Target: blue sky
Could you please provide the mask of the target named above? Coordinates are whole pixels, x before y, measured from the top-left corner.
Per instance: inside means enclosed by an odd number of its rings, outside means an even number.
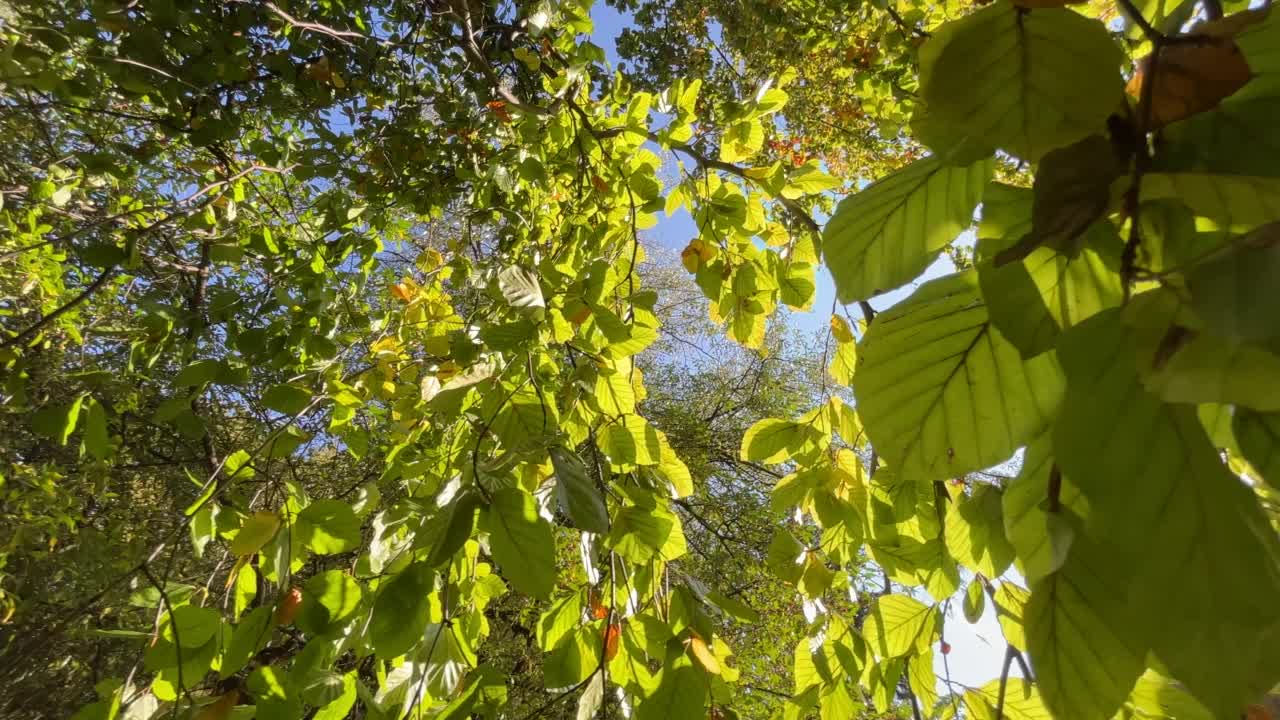
[[[976,688],[999,677],[1005,653],[1005,643],[991,602],[986,602],[985,612],[976,624],[967,623],[956,602],[945,624],[945,635],[952,648],[947,660],[951,681]],[[791,313],[791,323],[805,331],[817,331],[826,329],[835,294],[832,278],[825,266],[819,266],[816,279],[816,293],[812,311]],[[664,247],[679,251],[698,233],[689,213],[682,210],[669,218],[660,213],[658,223],[646,232],[650,239]],[[616,51],[615,39],[629,21],[629,17],[602,3],[597,3],[592,11],[595,24],[593,41],[603,48],[610,63],[615,66],[621,61]],[[954,271],[954,267],[944,255],[937,261],[914,283],[871,300],[872,307],[880,311],[905,298],[922,282]],[[941,654],[935,649],[935,670],[939,680],[939,692],[946,692],[941,679],[948,673]],[[1016,665],[1010,670],[1013,677],[1022,675]],[[850,317],[859,317],[860,313],[854,305]]]

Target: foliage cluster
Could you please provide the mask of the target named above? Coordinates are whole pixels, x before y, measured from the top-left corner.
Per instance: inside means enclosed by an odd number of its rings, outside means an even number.
[[[1280,324],[1266,306],[1280,273],[1280,28],[1268,8],[1215,0],[1068,7],[1057,0],[996,0],[987,3],[621,2],[636,20],[619,42],[636,71],[612,71],[592,35],[591,2],[157,0],[145,3],[65,0],[4,8],[0,122],[11,149],[0,160],[0,378],[3,382],[0,680],[7,714],[40,716],[45,701],[82,719],[245,718],[686,717],[1060,719],[1265,717],[1280,673],[1280,395]],[[947,626],[994,608],[1007,644],[1003,673],[974,688],[949,678]],[[787,334],[786,314],[813,310],[819,265],[831,274],[839,302],[816,349]],[[662,214],[688,213],[698,231],[675,262],[653,262],[641,236]],[[915,281],[946,252],[965,261],[877,313],[871,300]],[[1016,478],[990,471],[1018,457]]]

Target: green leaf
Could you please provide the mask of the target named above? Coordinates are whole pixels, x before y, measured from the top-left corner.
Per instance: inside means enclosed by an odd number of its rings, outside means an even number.
[[[1218,174],[1203,172],[1152,172],[1144,175],[1141,190],[1142,203],[1169,198],[1180,201],[1197,214],[1224,224],[1243,226],[1255,226],[1280,220],[1280,178],[1245,175]]]
[[[193,515],[190,520],[189,527],[194,553],[197,558],[202,558],[205,547],[216,536],[216,520],[219,508],[214,504],[207,504]]]
[[[815,162],[810,162],[793,171],[781,193],[784,198],[791,199],[797,199],[806,195],[817,194],[838,187],[842,184],[840,180],[822,171]]]
[[[820,434],[811,424],[771,418],[766,418],[755,423],[747,430],[742,439],[740,450],[741,460],[771,464],[782,463],[811,447],[818,441]]]
[[[95,458],[101,460],[105,459],[111,454],[111,446],[106,411],[102,404],[89,396],[84,404],[85,418],[83,441],[86,450]]]
[[[357,698],[357,675],[355,670],[342,675],[342,685],[340,695],[319,709],[312,718],[312,720],[342,720],[346,718],[354,705]]]
[[[629,373],[619,370],[602,368],[597,376],[593,397],[602,412],[610,416],[618,416],[634,413],[636,400],[634,388]]]
[[[312,400],[313,395],[310,389],[302,386],[291,384],[280,384],[270,388],[264,393],[262,401],[265,406],[280,413],[291,416],[299,414],[308,407]]]
[[[689,718],[702,717],[705,713],[708,683],[703,673],[694,667],[687,654],[682,654],[665,664],[660,675],[657,689],[636,708],[635,720],[670,720],[676,718]]]
[[[791,583],[797,583],[803,574],[808,553],[803,545],[788,531],[780,529],[775,531],[767,552],[766,563],[776,576],[785,581]]]
[[[937,679],[934,669],[934,657],[932,647],[920,649],[909,657],[907,663],[907,670],[908,684],[916,696],[921,708],[933,708],[937,703]]]
[[[1266,481],[1274,487],[1280,488],[1280,413],[1260,413],[1243,408],[1237,408],[1233,417],[1232,426],[1235,438],[1243,455],[1263,477]]]
[[[255,720],[287,720],[303,716],[303,706],[300,696],[294,691],[285,671],[274,666],[263,666],[256,669],[249,677],[246,683],[250,694],[255,701],[256,709],[254,716]]]
[[[1028,446],[1018,476],[1010,482],[1003,495],[1003,513],[1005,533],[1016,554],[1023,576],[1033,582],[1057,570],[1066,559],[1074,537],[1074,531],[1065,516],[1066,511],[1074,511],[1080,515],[1087,515],[1087,510],[1075,486],[1058,471],[1053,461],[1051,433],[1045,433]],[[1049,490],[1051,475],[1057,474],[1059,509],[1050,512]]]
[[[726,129],[721,140],[720,153],[719,159],[724,162],[735,163],[749,160],[762,148],[764,140],[763,129],[758,120],[745,120],[732,125]]]
[[[1048,720],[1052,717],[1044,704],[1034,683],[1018,677],[1008,677],[1004,693],[1003,718],[998,720]],[[996,679],[979,688],[966,690],[963,697],[968,720],[997,720],[995,709],[999,703],[1001,681]]]
[[[225,364],[221,361],[214,359],[204,359],[194,361],[185,367],[174,380],[174,385],[178,387],[198,387],[215,380]]]
[[[758,612],[742,601],[724,594],[718,591],[712,590],[706,595],[706,600],[736,619],[745,623],[753,624],[760,622],[760,616]]]
[[[1014,550],[1005,537],[1001,505],[1002,494],[998,488],[991,485],[979,484],[970,496],[963,497],[953,504],[947,514],[945,526],[945,543],[948,551],[959,563],[988,578],[1000,577],[1014,560]]]
[[[917,161],[842,201],[824,228],[822,248],[823,258],[832,275],[840,301],[846,303],[867,298],[893,289],[916,278],[971,222],[974,210],[980,201],[993,166],[989,158],[965,167],[948,166],[935,156]]]
[[[1103,130],[1106,118],[1123,103],[1123,83],[1119,70],[1125,58],[1103,23],[1062,8],[1038,8],[1029,13],[1002,0],[945,26],[920,48],[922,96],[935,120],[963,130],[968,136],[991,143],[1026,160],[1035,161],[1048,152]]]
[[[828,368],[828,372],[832,379],[839,384],[849,386],[852,382],[857,363],[857,348],[854,342],[837,343]]]
[[[644,418],[638,415],[624,415],[600,428],[598,437],[601,447],[613,463],[619,465],[654,465],[659,463],[663,453],[662,443],[656,430],[650,426]]]
[[[674,516],[657,508],[648,508],[637,506],[620,507],[615,513],[607,544],[625,559],[637,563],[648,562],[657,553],[664,548],[673,533],[676,521]]]
[[[834,573],[817,553],[810,553],[806,555],[802,573],[797,583],[797,588],[803,596],[811,600],[821,597],[829,589],[834,578]]]
[[[976,579],[969,583],[963,600],[962,609],[965,617],[968,622],[972,624],[978,622],[982,615],[985,609],[985,595],[982,583]]]
[[[997,620],[1000,625],[1006,641],[1017,649],[1025,651],[1026,647],[1025,633],[1022,620],[1025,606],[1029,598],[1029,591],[1009,581],[1004,581],[998,585],[992,599],[997,615]]]
[[[587,471],[586,466],[578,455],[569,449],[557,446],[550,449],[549,452],[556,478],[556,496],[561,508],[573,521],[576,527],[584,531],[603,535],[609,532],[609,517],[604,498]]]
[[[329,499],[313,501],[298,514],[298,529],[300,541],[313,552],[320,555],[339,554],[353,550],[359,546],[361,541],[360,521],[349,504],[341,500]]]
[[[1135,708],[1149,716],[1182,720],[1213,720],[1214,716],[1179,684],[1149,668],[1138,681],[1131,694],[1131,700]]]
[[[31,419],[32,426],[36,431],[60,445],[66,445],[69,438],[75,429],[85,395],[81,395],[66,405],[47,406],[36,412]]]
[[[877,598],[865,620],[862,633],[872,651],[880,658],[893,658],[905,656],[914,650],[927,648],[932,644],[937,629],[938,611],[909,596],[900,594],[891,594]]]
[[[981,217],[977,230],[978,243],[975,248],[975,262],[979,263],[994,260],[996,254],[1012,246],[1032,230],[1033,194],[1031,190],[993,181],[989,183],[984,191]]]
[[[1280,292],[1280,223],[1260,227],[1232,245],[1230,250],[1196,266],[1186,273],[1186,281],[1191,293],[1191,307],[1208,328],[1227,339],[1249,342],[1262,342],[1280,338],[1280,318],[1274,313],[1257,311]]]
[[[444,530],[433,547],[427,562],[433,567],[439,567],[452,561],[454,556],[472,536],[477,516],[482,504],[478,494],[469,489],[463,489],[454,496],[447,509],[448,519]]]
[[[860,707],[844,682],[839,681],[824,688],[819,701],[820,705],[819,716],[820,720],[845,720],[856,717]],[[796,717],[809,717],[808,713]]]
[[[1045,704],[1053,711],[1055,718],[1110,718],[1116,713],[1143,671],[1147,647],[1134,630],[1136,626],[1125,598],[1114,592],[1114,588],[1123,586],[1122,567],[1113,565],[1094,548],[1082,543],[1076,546],[1063,567],[1032,587],[1031,595],[1025,607],[1023,620],[1028,650]]]
[[[175,608],[162,619],[161,636],[168,641],[178,644],[183,648],[197,648],[210,641],[221,626],[222,620],[220,615],[216,610],[189,605],[182,605]]]
[[[273,512],[259,511],[247,517],[230,545],[230,553],[237,556],[244,556],[256,554],[269,541],[273,538],[280,527],[281,523],[279,515]]]
[[[1194,172],[1233,176],[1277,177],[1280,171],[1266,159],[1280,152],[1280,130],[1272,120],[1280,109],[1280,96],[1275,95],[1256,97],[1252,90],[1260,85],[1256,77],[1214,110],[1199,113],[1164,128],[1161,132],[1161,142],[1150,169],[1154,172]],[[1280,75],[1275,75],[1273,81],[1280,81]],[[1232,17],[1243,17],[1245,12]]]
[[[1145,328],[1139,332],[1137,350],[1143,387],[1169,403],[1223,403],[1239,405],[1262,411],[1280,411],[1280,356],[1258,347],[1230,342],[1212,334],[1200,333],[1177,324],[1170,324],[1163,328]],[[1136,313],[1141,310],[1142,303],[1136,301],[1129,308]]]
[[[218,677],[224,679],[236,674],[247,665],[250,659],[267,644],[271,637],[273,610],[269,605],[262,605],[249,612],[235,628],[230,642],[222,656]]]
[[[517,488],[502,488],[492,494],[492,502],[488,510],[490,546],[494,558],[501,567],[504,576],[519,591],[536,598],[547,599],[555,586],[555,546],[551,525],[539,515],[536,502],[532,496]]]
[[[1085,233],[1084,246],[1073,258],[1046,247],[1036,248],[1024,259],[1000,265],[985,262],[978,265],[980,284],[984,297],[992,300],[988,304],[992,322],[1009,341],[1019,348],[1024,357],[1032,357],[1052,348],[1062,331],[1105,309],[1119,305],[1123,295],[1119,273],[1119,256],[1122,245],[1112,225],[1104,222]],[[1000,243],[983,240],[984,246],[978,253],[985,258],[998,254],[991,245],[1003,245],[1010,239],[1006,235]]]
[[[367,632],[367,640],[372,651],[382,658],[388,660],[404,654],[420,642],[429,621],[430,597],[434,585],[435,573],[429,564],[418,562],[410,565],[381,586],[374,602]]]
[[[1055,357],[1046,354],[1024,361],[1016,348],[988,323],[987,311],[977,290],[977,273],[968,272],[937,279],[920,287],[909,299],[877,315],[860,346],[861,364],[854,379],[854,391],[868,436],[883,458],[904,476],[926,480],[953,477],[1000,463],[1047,425],[1061,399],[1062,379]]]
[[[223,472],[229,478],[240,480],[251,478],[255,475],[255,471],[251,463],[252,458],[244,449],[239,449],[227,455],[224,461]]]
[[[584,681],[599,668],[603,643],[604,624],[600,622],[593,623],[577,628],[545,657],[543,663],[543,681],[548,688],[567,688],[575,686]]]
[[[351,576],[340,570],[334,569],[314,576],[302,587],[303,600],[297,620],[298,627],[307,633],[317,635],[322,634],[345,622],[355,614],[363,599],[363,592],[360,586]]]
[[[1264,20],[1249,27],[1236,38],[1236,44],[1245,57],[1254,78],[1239,91],[1239,96],[1267,96],[1274,97],[1280,93],[1280,46],[1275,41],[1277,25],[1280,24],[1280,15],[1269,12]]]
[[[814,267],[808,263],[795,261],[778,265],[777,280],[779,291],[779,298],[782,303],[793,309],[806,312],[812,309],[813,302],[816,288]]]
[[[1222,465],[1192,407],[1165,405],[1144,390],[1137,378],[1134,342],[1114,309],[1088,320],[1065,335],[1059,349],[1069,388],[1053,433],[1056,460],[1088,500],[1090,512],[1085,531],[1107,557],[1132,569],[1129,588],[1110,588],[1144,610],[1138,617],[1145,639],[1173,675],[1216,713],[1227,717],[1273,684],[1280,673],[1280,649],[1264,638],[1280,626],[1280,545],[1254,494]]]

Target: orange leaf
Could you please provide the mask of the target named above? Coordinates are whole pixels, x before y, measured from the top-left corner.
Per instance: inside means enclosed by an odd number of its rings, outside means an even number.
[[[591,315],[591,309],[584,302],[577,307],[568,315],[568,319],[575,325],[580,325],[586,321]]]
[[[617,655],[619,647],[620,627],[619,623],[611,623],[606,627],[604,639],[604,647],[605,651],[604,655],[606,662],[610,661]]]
[[[591,613],[593,619],[605,619],[609,614],[609,609],[600,602],[598,598],[592,598]]]
[[[506,103],[501,100],[494,100],[487,103],[486,106],[503,122],[511,122],[511,117],[509,112],[506,108]]]
[[[287,625],[293,622],[302,603],[302,596],[301,591],[297,588],[292,588],[281,600],[274,613],[274,620],[277,625]]]
[[[412,291],[410,287],[404,283],[399,283],[391,287],[392,294],[404,302],[410,302],[412,299]]]

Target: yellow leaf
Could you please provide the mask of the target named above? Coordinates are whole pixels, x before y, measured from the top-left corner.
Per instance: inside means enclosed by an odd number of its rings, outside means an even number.
[[[438,251],[434,249],[428,249],[421,254],[418,259],[418,267],[425,272],[429,272],[443,265],[444,261],[443,255]]]
[[[830,329],[833,336],[838,342],[843,343],[854,342],[854,337],[850,327],[845,319],[837,315],[832,314],[830,321]]]
[[[721,670],[720,664],[705,642],[695,634],[689,638],[689,647],[693,655],[706,670],[708,672],[714,674],[720,674]]]

